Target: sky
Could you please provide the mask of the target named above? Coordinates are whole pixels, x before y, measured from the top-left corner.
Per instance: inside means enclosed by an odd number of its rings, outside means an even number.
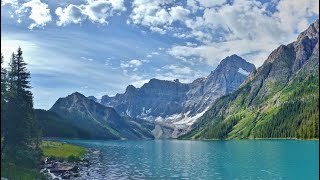
[[[295,40],[298,34],[306,28],[319,17],[319,0],[149,0],[70,0],[66,1],[58,0],[1,0],[1,51],[4,56],[6,66],[10,56],[20,45],[23,51],[24,60],[28,63],[27,67],[31,74],[31,82],[35,108],[48,109],[54,104],[57,99],[77,91],[87,96],[93,95],[99,98],[104,95],[112,96],[118,93],[123,93],[128,85],[132,84],[136,87],[140,87],[152,78],[167,80],[179,79],[183,83],[191,82],[197,78],[206,76],[213,71],[222,59],[233,54],[237,54],[257,67],[261,66],[271,52],[281,44],[287,44]]]

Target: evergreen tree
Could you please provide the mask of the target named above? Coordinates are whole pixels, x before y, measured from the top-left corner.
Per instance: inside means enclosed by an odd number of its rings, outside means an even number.
[[[3,137],[5,128],[5,122],[6,118],[5,114],[6,110],[7,94],[7,72],[5,68],[3,66],[3,56],[1,52],[1,138]]]
[[[26,150],[31,148],[33,150],[37,149],[39,144],[39,134],[36,125],[33,109],[33,99],[31,91],[30,82],[30,74],[26,68],[26,64],[23,59],[22,52],[21,48],[19,47],[16,54],[12,54],[9,66],[10,67],[8,75],[9,83],[8,95],[7,116],[8,120],[6,126],[5,140],[4,141],[6,148],[5,150],[12,151],[18,148]]]

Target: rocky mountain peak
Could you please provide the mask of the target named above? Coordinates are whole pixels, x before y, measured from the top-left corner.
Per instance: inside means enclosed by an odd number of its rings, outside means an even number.
[[[216,70],[211,73],[212,74],[214,74],[216,72],[221,73],[221,71],[227,71],[225,72],[232,70],[238,71],[243,74],[244,74],[246,70],[246,72],[250,72],[255,69],[255,66],[252,64],[248,62],[239,56],[235,54],[232,55],[227,57],[222,60],[216,69]]]
[[[292,70],[295,71],[299,70],[308,60],[310,57],[316,54],[319,54],[319,19],[316,20],[316,21],[309,26],[306,30],[301,33],[300,34],[297,39],[293,44],[295,55]]]
[[[82,94],[78,92],[75,92],[71,94],[64,98],[59,98],[62,99],[66,99],[70,102],[77,102],[75,101],[86,99],[86,97]]]
[[[71,96],[74,97],[72,96],[81,97],[86,97],[84,95],[78,92],[75,92],[67,96]]]
[[[96,100],[98,99],[94,96],[88,96],[87,98],[91,100],[97,101]]]
[[[221,61],[217,68],[204,78],[199,78],[190,83],[182,83],[177,79],[171,81],[152,78],[140,88],[136,88],[131,85],[127,87],[124,94],[118,94],[113,97],[104,96],[101,101],[101,104],[115,108],[119,114],[137,118],[159,121],[168,125],[180,127],[186,125],[190,125],[218,98],[236,90],[239,86],[255,68],[255,66],[237,55],[234,54],[227,57]]]
[[[96,102],[100,103],[101,99],[98,99],[94,96],[88,96],[87,98],[94,101],[95,102]]]
[[[307,37],[310,39],[318,39],[319,37],[319,19],[316,20],[316,21],[309,26],[306,30],[301,33],[300,34],[297,39],[297,41],[301,41],[303,39]]]
[[[133,85],[129,85],[129,87],[128,85],[125,92],[127,93],[131,93],[135,91],[136,89]]]

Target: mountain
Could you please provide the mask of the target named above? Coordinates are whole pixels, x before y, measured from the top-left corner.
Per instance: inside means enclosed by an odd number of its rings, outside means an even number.
[[[318,138],[319,114],[319,19],[298,36],[297,40],[287,45],[282,45],[272,52],[260,68],[250,74],[248,78],[240,87],[237,91],[226,96],[219,98],[211,107],[191,128],[192,130],[180,138],[207,139],[223,139],[246,138]]]
[[[35,109],[34,111],[37,122],[39,122],[39,125],[42,132],[43,137],[54,137],[75,138],[90,138],[89,134],[85,131],[75,126],[68,122],[68,121],[57,114],[53,112],[39,109]]]
[[[101,100],[96,98],[95,96],[88,96],[87,98],[96,102],[100,103]]]
[[[67,123],[84,131],[88,134],[88,138],[97,139],[152,139],[153,137],[151,131],[154,125],[148,122],[142,120],[125,117],[120,116],[113,108],[106,107],[98,103],[93,100],[87,98],[83,95],[77,92],[76,92],[64,98],[59,98],[49,111],[57,114],[65,119]]]
[[[169,81],[155,79],[151,79],[148,83],[144,84],[141,88],[136,88],[131,85],[127,86],[125,93],[110,97],[106,95],[102,97],[101,102],[104,106],[113,107],[120,115],[127,115],[131,117],[146,119],[152,121],[161,122],[166,124],[174,135],[175,136],[179,135],[179,132],[172,132],[175,127],[183,128],[190,126],[199,117],[205,112],[206,108],[214,102],[217,98],[235,91],[244,82],[247,77],[255,68],[253,64],[249,63],[237,55],[232,55],[222,60],[216,69],[205,78],[199,78],[192,82],[187,84],[179,82],[179,80]]]
[[[255,68],[254,64],[249,63],[240,57],[236,55],[231,55],[222,60],[215,70],[206,78],[200,78],[194,81],[190,85],[190,89],[187,93],[187,100],[188,101],[184,102],[183,108],[185,112],[188,112],[188,115],[194,116],[205,111],[216,99],[224,95],[229,94],[233,92],[238,89],[241,84],[247,79],[247,77]]]

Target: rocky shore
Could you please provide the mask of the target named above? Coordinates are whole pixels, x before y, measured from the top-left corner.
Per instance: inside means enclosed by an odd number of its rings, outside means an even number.
[[[89,149],[87,155],[82,159],[76,161],[72,161],[57,159],[50,157],[46,157],[41,163],[41,168],[40,172],[44,173],[47,178],[51,180],[70,179],[79,179],[77,180],[83,179],[80,174],[86,174],[89,172],[83,172],[84,170],[88,170],[90,165],[90,163],[87,157],[91,154],[96,152],[96,151]]]

